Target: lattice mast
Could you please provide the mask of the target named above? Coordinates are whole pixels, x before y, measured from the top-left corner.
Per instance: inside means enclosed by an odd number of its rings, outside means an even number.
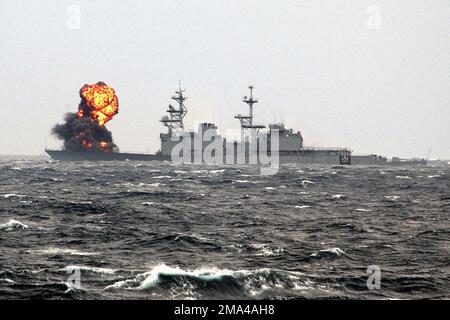
[[[188,111],[184,103],[188,98],[184,95],[185,91],[181,89],[181,83],[177,92],[176,90],[174,95],[170,98],[178,103],[178,107],[174,107],[174,106],[170,104],[167,111],[168,115],[163,117],[160,121],[168,128],[170,135],[175,130],[184,130],[184,123],[183,121],[186,116]]]
[[[257,133],[260,129],[264,129],[266,127],[262,125],[254,125],[254,112],[253,110],[254,104],[258,103],[258,99],[253,97],[253,92],[254,86],[250,84],[249,88],[250,92],[250,96],[244,96],[242,101],[249,106],[249,115],[244,115],[238,114],[234,117],[239,120],[241,125],[241,140],[243,143],[247,137],[252,137],[252,133]]]

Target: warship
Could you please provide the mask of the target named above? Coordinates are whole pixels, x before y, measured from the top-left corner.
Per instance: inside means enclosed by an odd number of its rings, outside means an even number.
[[[45,149],[46,153],[54,160],[61,161],[174,161],[173,154],[181,156],[183,163],[196,163],[209,164],[211,160],[203,155],[213,143],[217,147],[213,151],[214,163],[233,164],[245,164],[260,163],[261,158],[276,155],[280,163],[290,163],[336,165],[348,165],[357,164],[366,165],[386,163],[386,158],[375,155],[365,156],[352,156],[352,150],[348,148],[321,148],[304,146],[301,132],[287,128],[283,122],[266,125],[255,124],[254,117],[254,108],[258,101],[253,94],[254,87],[249,85],[249,96],[244,96],[242,101],[248,106],[248,114],[238,114],[234,117],[240,122],[241,136],[239,141],[228,141],[218,133],[218,127],[213,123],[201,123],[197,132],[185,130],[184,120],[188,113],[185,102],[187,98],[184,91],[180,87],[171,98],[176,102],[174,107],[171,103],[166,111],[167,115],[159,119],[163,126],[167,128],[167,132],[160,134],[161,147],[159,151],[153,154],[137,153],[123,153],[115,149],[108,152],[87,150],[83,151],[53,150]],[[275,136],[277,140],[277,148],[271,148]],[[181,145],[185,146],[180,152],[175,150]],[[263,135],[267,136],[267,140],[260,140]],[[201,141],[200,145],[196,144],[197,140]],[[253,144],[257,147],[252,149]],[[215,137],[212,141],[210,137]]]

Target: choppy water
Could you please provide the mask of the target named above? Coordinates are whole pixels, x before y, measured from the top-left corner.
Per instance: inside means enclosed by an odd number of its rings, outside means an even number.
[[[61,299],[164,299],[358,298],[450,298],[450,168],[424,168],[286,166],[275,176],[261,177],[257,168],[176,166],[165,163],[52,163],[45,159],[23,160],[0,159],[0,299],[30,298]],[[366,283],[369,265],[378,265],[381,269],[381,290],[368,290]],[[76,282],[68,277],[78,274],[73,270],[79,270],[82,289],[73,287]]]

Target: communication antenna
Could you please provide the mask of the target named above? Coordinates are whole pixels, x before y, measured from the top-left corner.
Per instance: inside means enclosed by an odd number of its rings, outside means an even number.
[[[242,100],[249,106],[249,115],[243,115],[239,114],[235,115],[235,119],[239,120],[241,124],[241,141],[244,142],[246,138],[248,138],[255,129],[258,131],[266,127],[262,125],[254,125],[254,118],[253,109],[255,104],[258,103],[258,99],[253,97],[253,92],[254,86],[249,84],[250,96],[244,96]]]
[[[426,159],[426,163],[428,167],[428,163],[431,152],[431,147],[428,152],[427,158]]]
[[[181,87],[181,81],[179,81],[179,88],[171,98],[172,100],[177,101],[178,107],[174,107],[173,105],[169,105],[167,110],[168,116],[164,116],[160,121],[163,125],[167,127],[169,131],[169,134],[172,134],[173,130],[184,130],[184,123],[183,121],[186,116],[188,111],[184,103],[188,98],[184,95],[185,91]]]

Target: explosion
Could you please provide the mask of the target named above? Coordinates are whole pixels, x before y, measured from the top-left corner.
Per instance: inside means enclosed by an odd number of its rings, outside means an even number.
[[[68,113],[65,117],[65,123],[56,125],[51,132],[64,142],[64,149],[71,151],[84,151],[111,152],[117,147],[113,142],[112,135],[110,131],[106,129],[105,124],[113,118],[118,113],[119,107],[118,99],[113,88],[102,82],[91,85],[86,84],[80,90],[81,101],[79,105],[77,113]]]
[[[101,126],[113,118],[118,112],[118,101],[117,97],[113,88],[109,86],[102,82],[98,82],[97,84],[93,85],[85,85],[81,88],[80,93],[81,98],[87,101],[85,105],[89,109],[84,108],[80,108],[77,114],[81,119],[86,113]]]

